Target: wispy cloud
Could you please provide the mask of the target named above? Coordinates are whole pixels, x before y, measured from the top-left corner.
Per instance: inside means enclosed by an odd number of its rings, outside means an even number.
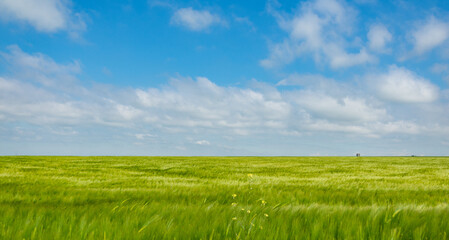
[[[58,88],[67,86],[67,84],[72,84],[77,80],[75,76],[81,72],[80,63],[76,60],[66,64],[61,64],[57,63],[52,59],[42,54],[38,53],[32,55],[24,52],[16,45],[12,45],[6,48],[10,51],[6,53],[0,52],[0,55],[6,60],[8,65],[20,78],[25,79],[50,87]]]
[[[347,51],[348,39],[352,36],[353,28],[353,22],[356,14],[355,10],[343,1],[329,0],[310,0],[302,3],[297,11],[291,16],[275,9],[272,5],[268,4],[268,10],[276,19],[280,27],[288,33],[288,37],[283,42],[275,44],[270,47],[270,55],[265,59],[260,62],[262,66],[269,68],[279,66],[290,63],[300,56],[304,56],[311,55],[314,60],[318,63],[324,61],[329,63],[332,68],[343,68],[363,64],[376,62],[376,57],[371,54],[363,47],[357,50]]]
[[[414,48],[413,51],[416,54],[422,54],[431,50],[439,46],[445,42],[449,37],[449,24],[438,19],[431,15],[425,22],[417,26],[416,30],[412,32]]]
[[[196,10],[190,7],[186,8],[183,8],[176,10],[171,18],[171,24],[178,25],[186,28],[193,31],[201,31],[208,30],[211,26],[216,25],[225,25],[226,23],[218,14],[214,14],[206,10]]]
[[[244,17],[236,16],[234,14],[233,18],[235,22],[247,25],[251,30],[251,31],[255,32],[256,30],[256,28],[254,24],[248,17]]]
[[[86,29],[86,25],[82,14],[73,12],[70,8],[70,1],[52,0],[43,0],[39,1],[29,0],[2,0],[0,3],[0,18],[9,22],[20,22],[28,24],[34,27],[38,31],[48,33],[54,33],[60,31],[66,31],[72,36],[70,37],[78,38],[80,33]]]
[[[383,24],[375,24],[371,26],[369,31],[367,35],[369,48],[375,51],[384,53],[389,51],[388,47],[387,49],[387,44],[392,41],[393,38],[391,33],[388,30]]]

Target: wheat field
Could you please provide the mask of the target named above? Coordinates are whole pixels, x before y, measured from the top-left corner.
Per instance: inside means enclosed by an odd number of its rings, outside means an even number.
[[[180,157],[96,157],[2,156],[0,160],[0,239],[446,239],[449,231],[449,157]]]

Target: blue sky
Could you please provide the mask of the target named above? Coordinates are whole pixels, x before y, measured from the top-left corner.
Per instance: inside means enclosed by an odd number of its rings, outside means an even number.
[[[359,151],[363,155],[449,155],[449,1],[310,0],[306,1],[117,1],[23,0],[0,0],[0,154],[85,155],[352,155]]]

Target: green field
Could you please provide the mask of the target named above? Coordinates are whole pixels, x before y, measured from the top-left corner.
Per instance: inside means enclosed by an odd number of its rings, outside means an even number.
[[[448,239],[449,225],[449,157],[213,157],[0,157],[0,239]]]

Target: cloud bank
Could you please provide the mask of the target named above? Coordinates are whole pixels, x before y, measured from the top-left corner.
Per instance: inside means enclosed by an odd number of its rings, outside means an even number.
[[[276,135],[321,132],[340,132],[346,134],[354,134],[366,137],[378,137],[393,133],[414,134],[447,133],[447,129],[439,128],[447,123],[447,119],[435,119],[434,125],[420,120],[419,115],[403,117],[395,115],[394,107],[389,102],[429,104],[438,100],[439,89],[425,79],[402,67],[392,66],[384,73],[366,77],[367,84],[374,84],[376,91],[356,91],[356,83],[342,83],[317,75],[312,76],[293,75],[281,81],[278,85],[294,85],[302,87],[283,91],[278,90],[276,86],[259,82],[252,88],[218,86],[206,77],[191,78],[179,76],[170,78],[168,84],[157,88],[120,90],[112,88],[98,90],[83,86],[77,76],[81,70],[77,61],[61,64],[40,53],[32,54],[25,53],[17,46],[10,46],[9,51],[1,54],[13,70],[11,74],[0,77],[0,115],[3,122],[23,122],[42,126],[56,124],[74,128],[79,125],[100,125],[121,128],[138,128],[142,126],[148,126],[159,131],[173,131],[188,132],[203,131],[214,133],[240,136],[270,132]],[[136,138],[143,139],[151,135],[136,133]],[[207,144],[200,141],[195,144]],[[416,107],[415,111],[423,111]]]

